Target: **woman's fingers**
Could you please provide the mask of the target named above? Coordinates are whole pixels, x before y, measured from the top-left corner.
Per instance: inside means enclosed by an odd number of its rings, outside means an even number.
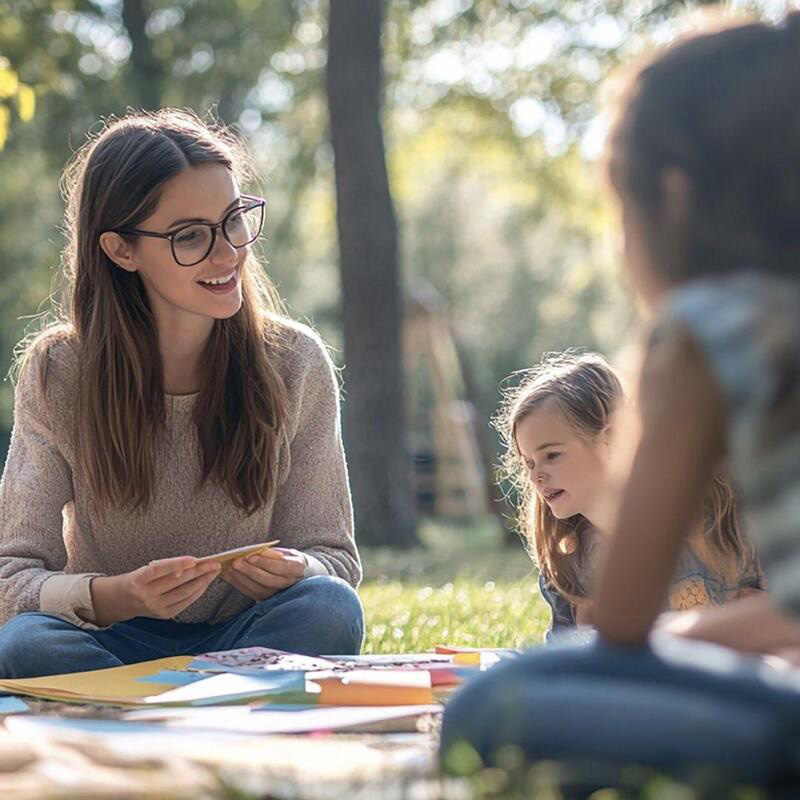
[[[159,602],[164,606],[171,606],[184,600],[190,597],[199,589],[202,593],[220,572],[218,568],[212,572],[204,573],[196,577],[170,589],[160,594]]]
[[[255,555],[246,559],[240,560],[254,566],[269,574],[282,577],[292,578],[296,580],[303,576],[305,569],[305,562],[296,558],[283,558],[279,559],[272,557],[267,557],[260,555]]]
[[[180,599],[176,599],[164,607],[163,614],[164,618],[172,618],[191,605],[205,592],[208,586],[208,582],[204,583],[200,582],[188,595]],[[193,584],[197,583],[201,579],[197,579]]]
[[[232,564],[232,569],[242,575],[247,577],[260,586],[282,589],[292,585],[298,580],[298,576],[284,573],[276,573],[270,570],[265,569],[245,559],[239,559]]]
[[[190,556],[182,556],[171,558],[161,559],[152,561],[143,568],[143,578],[145,582],[150,583],[154,581],[176,575],[195,565],[196,559]]]
[[[235,588],[243,594],[257,601],[263,600],[275,593],[279,589],[270,587],[260,584],[249,577],[241,573],[230,570],[226,572],[225,579]]]
[[[191,565],[179,572],[169,573],[154,580],[149,582],[148,589],[153,591],[159,594],[163,594],[175,588],[185,584],[199,577],[210,574],[217,575],[220,570],[220,564],[215,562],[196,564]]]

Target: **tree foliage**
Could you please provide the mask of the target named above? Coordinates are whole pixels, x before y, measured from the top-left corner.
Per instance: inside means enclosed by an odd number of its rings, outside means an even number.
[[[497,400],[497,385],[506,374],[529,365],[545,350],[580,344],[612,353],[628,336],[631,308],[614,273],[615,250],[596,163],[599,137],[597,88],[615,67],[649,44],[674,36],[678,12],[705,3],[649,0],[389,0],[384,30],[385,103],[383,113],[390,181],[398,216],[402,280],[425,277],[446,297],[460,344],[476,376],[484,424]],[[271,273],[296,316],[311,319],[337,348],[342,345],[333,166],[324,91],[328,2],[317,0],[0,0],[0,168],[0,349],[4,373],[16,342],[55,284],[61,246],[58,176],[64,164],[101,118],[124,113],[128,107],[189,106],[239,126],[251,140],[269,202],[265,245]],[[0,392],[0,427],[10,424],[11,393],[7,383]]]

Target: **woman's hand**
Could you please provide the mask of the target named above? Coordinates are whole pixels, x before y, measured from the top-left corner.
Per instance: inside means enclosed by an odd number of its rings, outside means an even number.
[[[237,559],[222,573],[222,577],[244,595],[258,602],[264,600],[278,592],[291,586],[302,578],[308,563],[302,552],[293,549],[273,547],[263,553]]]
[[[116,576],[102,576],[91,579],[91,591],[95,617],[94,622],[102,627],[139,616],[161,619],[171,619],[197,600],[220,572],[220,563],[197,564],[194,557],[178,557],[154,561],[136,570]]]

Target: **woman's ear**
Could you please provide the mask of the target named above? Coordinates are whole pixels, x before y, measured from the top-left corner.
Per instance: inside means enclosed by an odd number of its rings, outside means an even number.
[[[101,234],[99,241],[101,247],[104,252],[117,266],[130,272],[134,272],[138,271],[138,267],[133,259],[133,245],[127,241],[117,233],[113,232],[105,232]]]

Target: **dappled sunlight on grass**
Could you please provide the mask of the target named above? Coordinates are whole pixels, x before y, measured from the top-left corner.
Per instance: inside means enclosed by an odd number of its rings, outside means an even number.
[[[365,579],[359,591],[365,609],[366,621],[365,653],[423,652],[443,643],[475,647],[522,647],[541,643],[543,634],[549,622],[549,609],[539,596],[535,567],[514,534],[504,531],[495,516],[464,523],[426,520],[420,526],[421,546],[405,551],[383,548],[362,550]]]
[[[438,587],[405,585],[397,581],[364,584],[360,592],[366,615],[366,636],[363,649],[364,653],[425,652],[442,643],[479,647],[521,647],[540,643],[549,619],[549,611],[539,596],[535,580],[531,578],[510,582],[482,582],[465,578],[459,578]]]

